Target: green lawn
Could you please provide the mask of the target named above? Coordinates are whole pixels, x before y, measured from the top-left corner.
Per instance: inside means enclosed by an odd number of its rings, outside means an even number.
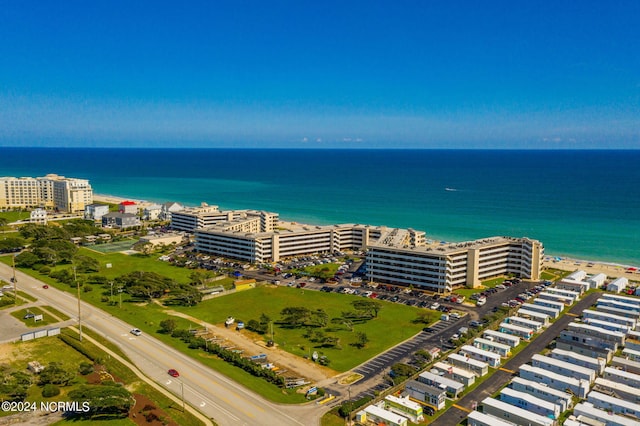
[[[43,311],[40,307],[31,307],[18,310],[11,312],[11,315],[21,321],[29,327],[41,327],[45,326],[59,322],[59,321],[47,313]],[[24,317],[27,313],[31,313],[35,315],[43,315],[43,320],[35,322],[34,318],[25,319]],[[43,307],[46,309],[49,307]]]
[[[30,218],[30,211],[9,211],[7,212],[0,212],[0,218],[4,218],[7,219],[8,223],[10,223]]]
[[[292,329],[274,325],[274,339],[280,348],[302,357],[309,356],[311,352],[316,351],[321,355],[327,356],[331,361],[330,367],[338,371],[346,371],[417,333],[425,324],[413,323],[421,309],[385,302],[378,302],[383,306],[379,313],[378,317],[364,323],[354,325],[353,333],[343,324],[330,324],[323,330],[329,335],[339,337],[342,349],[319,347],[303,336],[305,330],[300,328]],[[342,312],[354,310],[350,302],[363,298],[356,296],[328,293],[284,287],[265,287],[267,286],[232,294],[202,302],[194,307],[177,307],[173,309],[215,324],[222,324],[229,315],[246,322],[252,319],[258,320],[263,312],[276,322],[281,318],[280,313],[284,307],[304,306],[312,310],[323,308],[331,318],[340,317]],[[370,342],[362,349],[357,349],[351,345],[355,340],[355,332],[365,332]],[[433,312],[433,322],[439,313]]]

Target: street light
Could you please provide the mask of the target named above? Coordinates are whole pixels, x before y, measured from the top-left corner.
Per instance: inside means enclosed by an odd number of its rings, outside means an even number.
[[[82,343],[83,338],[82,337],[82,333],[81,312],[81,308],[80,289],[80,285],[78,280],[77,279],[76,268],[74,264],[73,268],[74,274],[74,280],[76,281],[77,289],[78,314],[79,335],[79,339]]]

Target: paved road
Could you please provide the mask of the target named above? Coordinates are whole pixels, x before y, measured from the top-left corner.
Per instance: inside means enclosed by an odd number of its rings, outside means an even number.
[[[591,293],[582,299],[533,341],[522,351],[507,362],[503,367],[497,371],[477,388],[457,401],[456,405],[465,409],[461,409],[453,406],[445,413],[433,422],[432,425],[437,426],[449,426],[458,424],[466,417],[474,402],[480,403],[485,398],[490,396],[510,381],[513,376],[517,374],[519,366],[530,361],[533,355],[540,352],[567,327],[568,323],[572,322],[583,310],[596,303],[602,293]]]
[[[158,383],[180,397],[184,390],[184,399],[191,405],[221,425],[250,425],[261,424],[284,425],[310,425],[319,423],[319,418],[328,408],[312,404],[299,406],[279,405],[267,401],[260,396],[148,335],[134,336],[128,332],[135,326],[128,324],[86,303],[82,303],[82,324],[92,329],[119,346],[141,371]],[[17,272],[18,289],[35,296],[40,300],[77,320],[77,300],[70,294],[51,288],[44,290],[41,282],[22,273]],[[10,267],[0,263],[0,277],[8,281],[12,273]],[[182,374],[178,380],[167,375],[168,368],[176,368]]]

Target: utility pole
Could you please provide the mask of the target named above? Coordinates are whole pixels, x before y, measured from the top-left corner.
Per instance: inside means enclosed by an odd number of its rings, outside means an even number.
[[[17,304],[17,281],[16,277],[15,260],[16,256],[15,253],[12,257],[13,276],[12,277],[13,286],[14,298],[14,304]]]
[[[73,268],[74,274],[74,280],[76,281],[77,291],[78,313],[79,335],[79,339],[82,343],[83,338],[82,337],[82,333],[81,312],[81,308],[80,289],[80,285],[78,280],[77,279],[76,268],[74,264]]]

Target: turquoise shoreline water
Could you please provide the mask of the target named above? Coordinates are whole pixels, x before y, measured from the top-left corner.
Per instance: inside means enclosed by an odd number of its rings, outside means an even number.
[[[107,194],[159,202],[177,201],[191,206],[205,202],[225,208],[261,209],[278,212],[283,219],[316,224],[357,223],[415,228],[426,232],[429,239],[460,241],[496,235],[525,236],[542,240],[547,254],[633,265],[640,265],[640,198],[637,193],[640,182],[640,151],[504,151],[428,150],[278,150],[204,149],[75,149],[3,148],[0,152],[0,176],[42,176],[49,173],[89,179],[96,194]]]

